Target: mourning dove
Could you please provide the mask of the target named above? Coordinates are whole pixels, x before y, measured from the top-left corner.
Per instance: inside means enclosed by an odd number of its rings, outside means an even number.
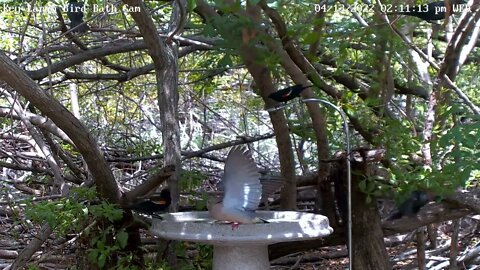
[[[263,197],[266,199],[269,194],[262,194],[262,186],[257,166],[251,155],[251,153],[246,147],[236,146],[230,150],[225,163],[224,174],[221,181],[217,186],[224,193],[219,195],[210,197],[208,204],[209,212],[212,218],[221,221],[233,222],[232,229],[240,223],[253,223],[262,222],[262,220],[255,216],[255,212]],[[278,189],[280,180],[270,181],[267,180],[265,189],[269,191]],[[275,183],[276,189],[271,187],[270,183]]]

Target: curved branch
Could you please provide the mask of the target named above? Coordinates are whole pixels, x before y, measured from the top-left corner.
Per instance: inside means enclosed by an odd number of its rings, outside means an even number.
[[[66,134],[53,123],[50,119],[28,112],[24,112],[24,116],[29,122],[45,131],[51,133],[60,138],[64,141],[72,145],[74,144]],[[4,108],[0,108],[0,116],[2,117],[14,119],[16,120],[20,120],[20,116],[14,112],[9,109]]]
[[[172,40],[176,34],[180,33],[183,29],[186,22],[186,10],[184,4],[183,2],[182,4],[182,0],[175,0],[176,4],[177,3],[179,10],[178,8],[180,19],[179,17],[178,23],[175,24],[175,29],[169,33],[167,38],[165,42],[168,44],[172,42]],[[174,17],[176,16],[172,16],[172,18]]]
[[[97,190],[100,196],[114,203],[118,202],[120,198],[120,190],[108,165],[104,157],[97,144],[97,139],[91,135],[85,125],[78,120],[75,116],[56,100],[47,94],[12,61],[4,54],[4,53],[0,53],[0,80],[4,81],[17,92],[29,101],[45,115],[51,119],[54,123],[68,135],[84,158],[95,181]]]
[[[120,53],[123,53],[138,50],[142,50],[146,49],[146,44],[142,41],[136,41],[129,43],[120,45],[113,43],[104,47],[83,52],[83,53],[74,55],[64,61],[60,61],[52,64],[52,65],[33,71],[26,71],[26,74],[31,78],[35,80],[39,80],[44,78],[50,75],[66,69],[75,65],[80,64],[86,61],[100,58],[104,56]]]

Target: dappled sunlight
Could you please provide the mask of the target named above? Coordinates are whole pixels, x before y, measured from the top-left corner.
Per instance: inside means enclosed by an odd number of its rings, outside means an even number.
[[[247,245],[252,244],[269,244],[309,238],[313,239],[322,237],[331,234],[333,231],[329,224],[328,219],[321,215],[290,211],[280,211],[276,212],[266,211],[257,211],[257,216],[268,221],[270,223],[241,224],[237,227],[232,227],[230,223],[226,222],[217,222],[211,219],[208,212],[186,212],[166,214],[160,216],[164,219],[155,219],[153,223],[152,232],[157,236],[168,239],[207,243],[215,245],[219,243],[226,246],[230,242]]]

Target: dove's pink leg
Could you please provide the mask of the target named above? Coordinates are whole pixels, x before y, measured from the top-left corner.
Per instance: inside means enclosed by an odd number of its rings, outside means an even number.
[[[234,222],[231,223],[232,229],[232,230],[240,228],[239,227],[240,223]]]

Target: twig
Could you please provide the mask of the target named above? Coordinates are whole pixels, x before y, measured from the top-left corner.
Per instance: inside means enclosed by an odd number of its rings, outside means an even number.
[[[418,269],[421,270],[425,270],[426,268],[425,248],[425,233],[423,228],[417,230],[416,234],[417,250],[417,255]]]
[[[458,253],[458,247],[457,242],[458,244],[458,237],[460,229],[460,219],[458,219],[453,221],[453,230],[451,238],[450,254],[450,258],[449,262],[450,264],[449,269],[452,270],[457,269],[456,264]]]

